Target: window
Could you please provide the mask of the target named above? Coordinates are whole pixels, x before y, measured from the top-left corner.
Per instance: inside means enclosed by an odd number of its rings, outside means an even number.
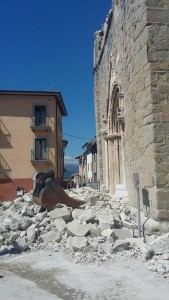
[[[47,158],[47,147],[46,138],[38,138],[36,139],[35,140],[35,160],[46,160]]]
[[[44,105],[36,105],[35,108],[35,126],[46,126],[46,106]]]

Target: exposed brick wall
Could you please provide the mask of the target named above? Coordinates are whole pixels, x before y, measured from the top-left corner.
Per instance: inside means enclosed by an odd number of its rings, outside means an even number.
[[[19,186],[24,187],[27,192],[29,192],[32,188],[32,179],[15,179],[11,181],[7,180],[0,180],[0,201],[12,201],[16,199],[17,198],[16,194],[16,190],[17,186]]]

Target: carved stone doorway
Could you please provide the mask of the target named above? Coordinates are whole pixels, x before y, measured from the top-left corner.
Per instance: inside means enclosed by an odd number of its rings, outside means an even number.
[[[109,107],[109,117],[108,140],[108,152],[109,160],[108,158],[109,166],[108,165],[109,173],[109,177],[110,193],[113,194],[119,189],[126,190],[125,188],[126,184],[125,173],[124,150],[124,129],[125,131],[124,117],[123,94],[121,94],[120,95],[118,86],[115,86],[112,95],[111,105]]]

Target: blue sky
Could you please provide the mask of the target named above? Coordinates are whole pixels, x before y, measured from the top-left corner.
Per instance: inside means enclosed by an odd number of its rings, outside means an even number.
[[[44,91],[49,90],[61,92],[66,108],[68,112],[68,116],[63,118],[63,138],[68,140],[68,144],[65,155],[71,157],[75,157],[83,152],[82,145],[95,136],[95,124],[94,101],[93,89],[94,85],[93,80],[93,56],[94,32],[101,29],[106,17],[111,7],[112,0],[25,0],[0,0],[0,37],[1,41],[0,54],[0,89],[17,90],[40,90]],[[80,138],[70,137],[70,135]]]

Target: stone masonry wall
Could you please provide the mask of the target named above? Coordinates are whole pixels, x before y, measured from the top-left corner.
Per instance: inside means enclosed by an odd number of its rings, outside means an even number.
[[[109,94],[110,67],[110,52],[112,48],[112,32],[110,27],[111,23],[112,12],[110,10],[110,14],[107,16],[106,21],[101,31],[95,33],[95,38],[94,61],[94,78],[95,84],[94,88],[95,106],[96,124],[97,146],[97,176],[101,184],[105,182],[105,163],[104,142],[101,132],[105,132],[103,131],[106,130],[106,124],[103,122],[106,117],[106,108],[107,108],[106,104],[108,100]],[[108,45],[107,43],[107,39],[104,38],[108,30]],[[102,41],[100,44],[100,39]],[[101,63],[99,62],[101,58]]]
[[[148,51],[148,60],[151,65],[151,86],[153,110],[154,128],[155,165],[156,174],[154,187],[151,191],[150,195],[152,203],[153,215],[160,219],[169,219],[169,0],[155,0],[153,1],[147,1],[147,21],[149,25],[149,35],[147,51]]]
[[[133,182],[133,173],[139,173],[141,206],[145,208],[143,204],[143,191],[146,191],[148,210],[153,218],[164,220],[169,219],[169,127],[169,29],[168,25],[169,21],[169,0],[113,0],[112,12],[110,12],[102,29],[95,34],[95,57],[94,66],[96,125],[98,144],[98,159],[98,167],[100,179],[105,183],[105,155],[104,140],[100,132],[101,129],[107,130],[106,117],[107,117],[108,105],[111,99],[110,89],[113,82],[111,79],[112,73],[111,66],[113,66],[116,79],[124,95],[125,134],[124,135],[125,159],[127,188],[131,203],[136,206],[136,193]]]

